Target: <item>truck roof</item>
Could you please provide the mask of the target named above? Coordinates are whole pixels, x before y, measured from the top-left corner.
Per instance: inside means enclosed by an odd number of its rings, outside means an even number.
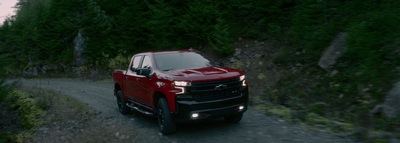
[[[163,53],[178,52],[200,52],[198,50],[190,49],[186,49],[182,50],[171,50],[157,51],[153,51],[138,53],[134,55],[136,55],[140,54],[155,53]]]

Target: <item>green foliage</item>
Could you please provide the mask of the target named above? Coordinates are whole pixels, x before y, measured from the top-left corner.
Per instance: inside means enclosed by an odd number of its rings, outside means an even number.
[[[112,69],[118,69],[127,68],[127,66],[128,66],[131,59],[130,58],[132,57],[125,57],[121,55],[119,55],[109,61],[108,67]]]
[[[8,68],[12,65],[12,61],[9,59],[8,55],[4,54],[2,55],[0,55],[0,101],[2,101],[7,97],[12,90],[12,85],[6,83],[5,79],[4,79]],[[2,103],[0,102],[0,103],[1,105]]]
[[[209,0],[203,1],[189,1],[183,2],[175,0],[173,1],[146,1],[140,0],[111,2],[104,0],[32,0],[27,1],[22,1],[17,4],[18,10],[15,18],[9,18],[0,30],[4,36],[0,36],[0,45],[5,48],[0,49],[0,53],[11,53],[18,51],[13,57],[17,62],[17,66],[13,69],[22,69],[26,67],[28,63],[35,64],[28,66],[41,65],[56,65],[61,63],[68,66],[72,66],[74,62],[74,40],[80,30],[86,41],[86,48],[84,53],[90,65],[103,67],[107,67],[109,60],[121,54],[127,56],[139,52],[151,50],[186,49],[203,45],[209,45],[214,48],[217,52],[224,55],[228,55],[233,53],[231,38],[230,27],[225,18],[227,14],[222,7],[227,3]],[[120,51],[126,51],[126,53],[120,53]]]
[[[375,128],[381,130],[391,131],[395,131],[397,126],[398,128],[400,125],[400,118],[392,119],[384,119],[383,117],[379,117],[374,120],[374,122]]]
[[[10,107],[15,110],[20,114],[20,117],[16,120],[20,122],[22,126],[29,129],[34,127],[40,124],[40,120],[39,118],[44,112],[42,108],[40,108],[40,107],[37,100],[29,97],[28,93],[20,91],[16,91],[9,97],[8,102],[13,103]]]
[[[392,84],[400,79],[400,75],[398,71],[400,59],[399,41],[400,33],[398,23],[400,23],[399,10],[400,2],[388,0],[380,1],[362,1],[358,0],[344,1],[306,1],[297,2],[290,19],[291,23],[284,32],[289,36],[285,41],[290,44],[282,47],[282,54],[274,58],[274,62],[286,66],[293,67],[296,63],[301,63],[305,67],[298,67],[299,72],[295,72],[283,77],[277,83],[273,91],[277,91],[272,97],[286,97],[287,102],[281,102],[282,99],[270,98],[271,101],[295,108],[299,108],[304,104],[308,107],[308,111],[329,117],[345,119],[358,125],[377,129],[390,130],[393,125],[392,122],[375,116],[371,117],[369,111],[378,104],[383,102],[385,94],[392,86]],[[332,70],[337,70],[336,74],[315,68],[322,52],[339,32],[348,32],[346,47],[347,52],[338,60]],[[321,102],[327,104],[320,107],[319,106]]]
[[[39,107],[39,104],[37,99],[31,97],[28,93],[17,90],[11,93],[3,100],[1,100],[0,109],[1,107],[2,112],[0,116],[1,120],[0,125],[2,127],[0,130],[0,135],[1,139],[0,142],[4,141],[9,142],[22,142],[25,140],[24,136],[31,136],[25,131],[31,129],[40,125],[42,120],[40,118],[44,112],[43,108]]]
[[[393,7],[392,8],[383,6],[384,11],[374,12],[370,12],[363,15],[366,19],[349,28],[349,34],[347,44],[347,52],[343,59],[344,66],[349,66],[353,67],[347,71],[354,73],[359,72],[358,77],[361,82],[373,84],[384,84],[388,81],[393,81],[397,75],[391,71],[385,69],[394,69],[400,65],[400,52],[398,49],[399,44],[400,28],[397,23],[400,23],[400,18],[396,13],[400,12],[399,10]]]
[[[12,132],[7,132],[2,129],[6,127],[5,126],[6,122],[2,119],[7,118],[11,118],[11,116],[7,116],[7,111],[9,104],[6,99],[8,99],[13,88],[11,85],[7,84],[4,78],[5,78],[5,74],[8,66],[7,67],[8,63],[11,63],[7,56],[5,55],[0,55],[0,112],[1,110],[0,117],[0,142],[5,142],[12,138],[13,136]]]

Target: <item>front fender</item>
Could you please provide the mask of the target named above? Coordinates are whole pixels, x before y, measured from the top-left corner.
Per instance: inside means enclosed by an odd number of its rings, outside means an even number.
[[[160,93],[167,99],[169,107],[171,112],[175,112],[175,93],[178,91],[172,85],[170,81],[159,81],[157,82],[156,83],[157,91],[154,93]],[[155,104],[158,101],[154,101],[154,100],[158,98],[155,98],[153,96],[153,109],[154,108],[156,107]],[[155,95],[156,97],[156,94]]]

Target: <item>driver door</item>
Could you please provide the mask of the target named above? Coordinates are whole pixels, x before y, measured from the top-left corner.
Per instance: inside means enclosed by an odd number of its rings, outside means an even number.
[[[151,85],[156,83],[151,83],[153,82],[151,79],[153,71],[153,65],[150,56],[144,56],[142,64],[139,66],[142,68],[149,69],[150,71],[149,76],[150,74],[150,78],[146,77],[147,76],[138,75],[136,78],[137,83],[137,87],[136,87],[138,91],[136,92],[139,94],[135,95],[143,104],[144,104],[149,107],[151,107],[152,103],[151,104],[152,94],[153,96]]]
[[[136,72],[137,69],[139,68],[140,64],[142,61],[143,56],[135,56],[132,61],[131,65],[127,71],[125,82],[126,87],[125,88],[127,92],[126,93],[128,98],[131,100],[137,101],[139,99],[136,99],[137,95],[139,94],[138,83],[136,80],[136,79],[138,76]]]

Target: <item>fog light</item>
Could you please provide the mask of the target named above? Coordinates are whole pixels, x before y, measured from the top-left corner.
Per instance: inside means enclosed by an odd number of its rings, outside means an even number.
[[[243,110],[244,108],[244,106],[239,106],[239,110]]]
[[[192,119],[195,119],[199,117],[199,114],[197,113],[193,113],[191,116]]]

